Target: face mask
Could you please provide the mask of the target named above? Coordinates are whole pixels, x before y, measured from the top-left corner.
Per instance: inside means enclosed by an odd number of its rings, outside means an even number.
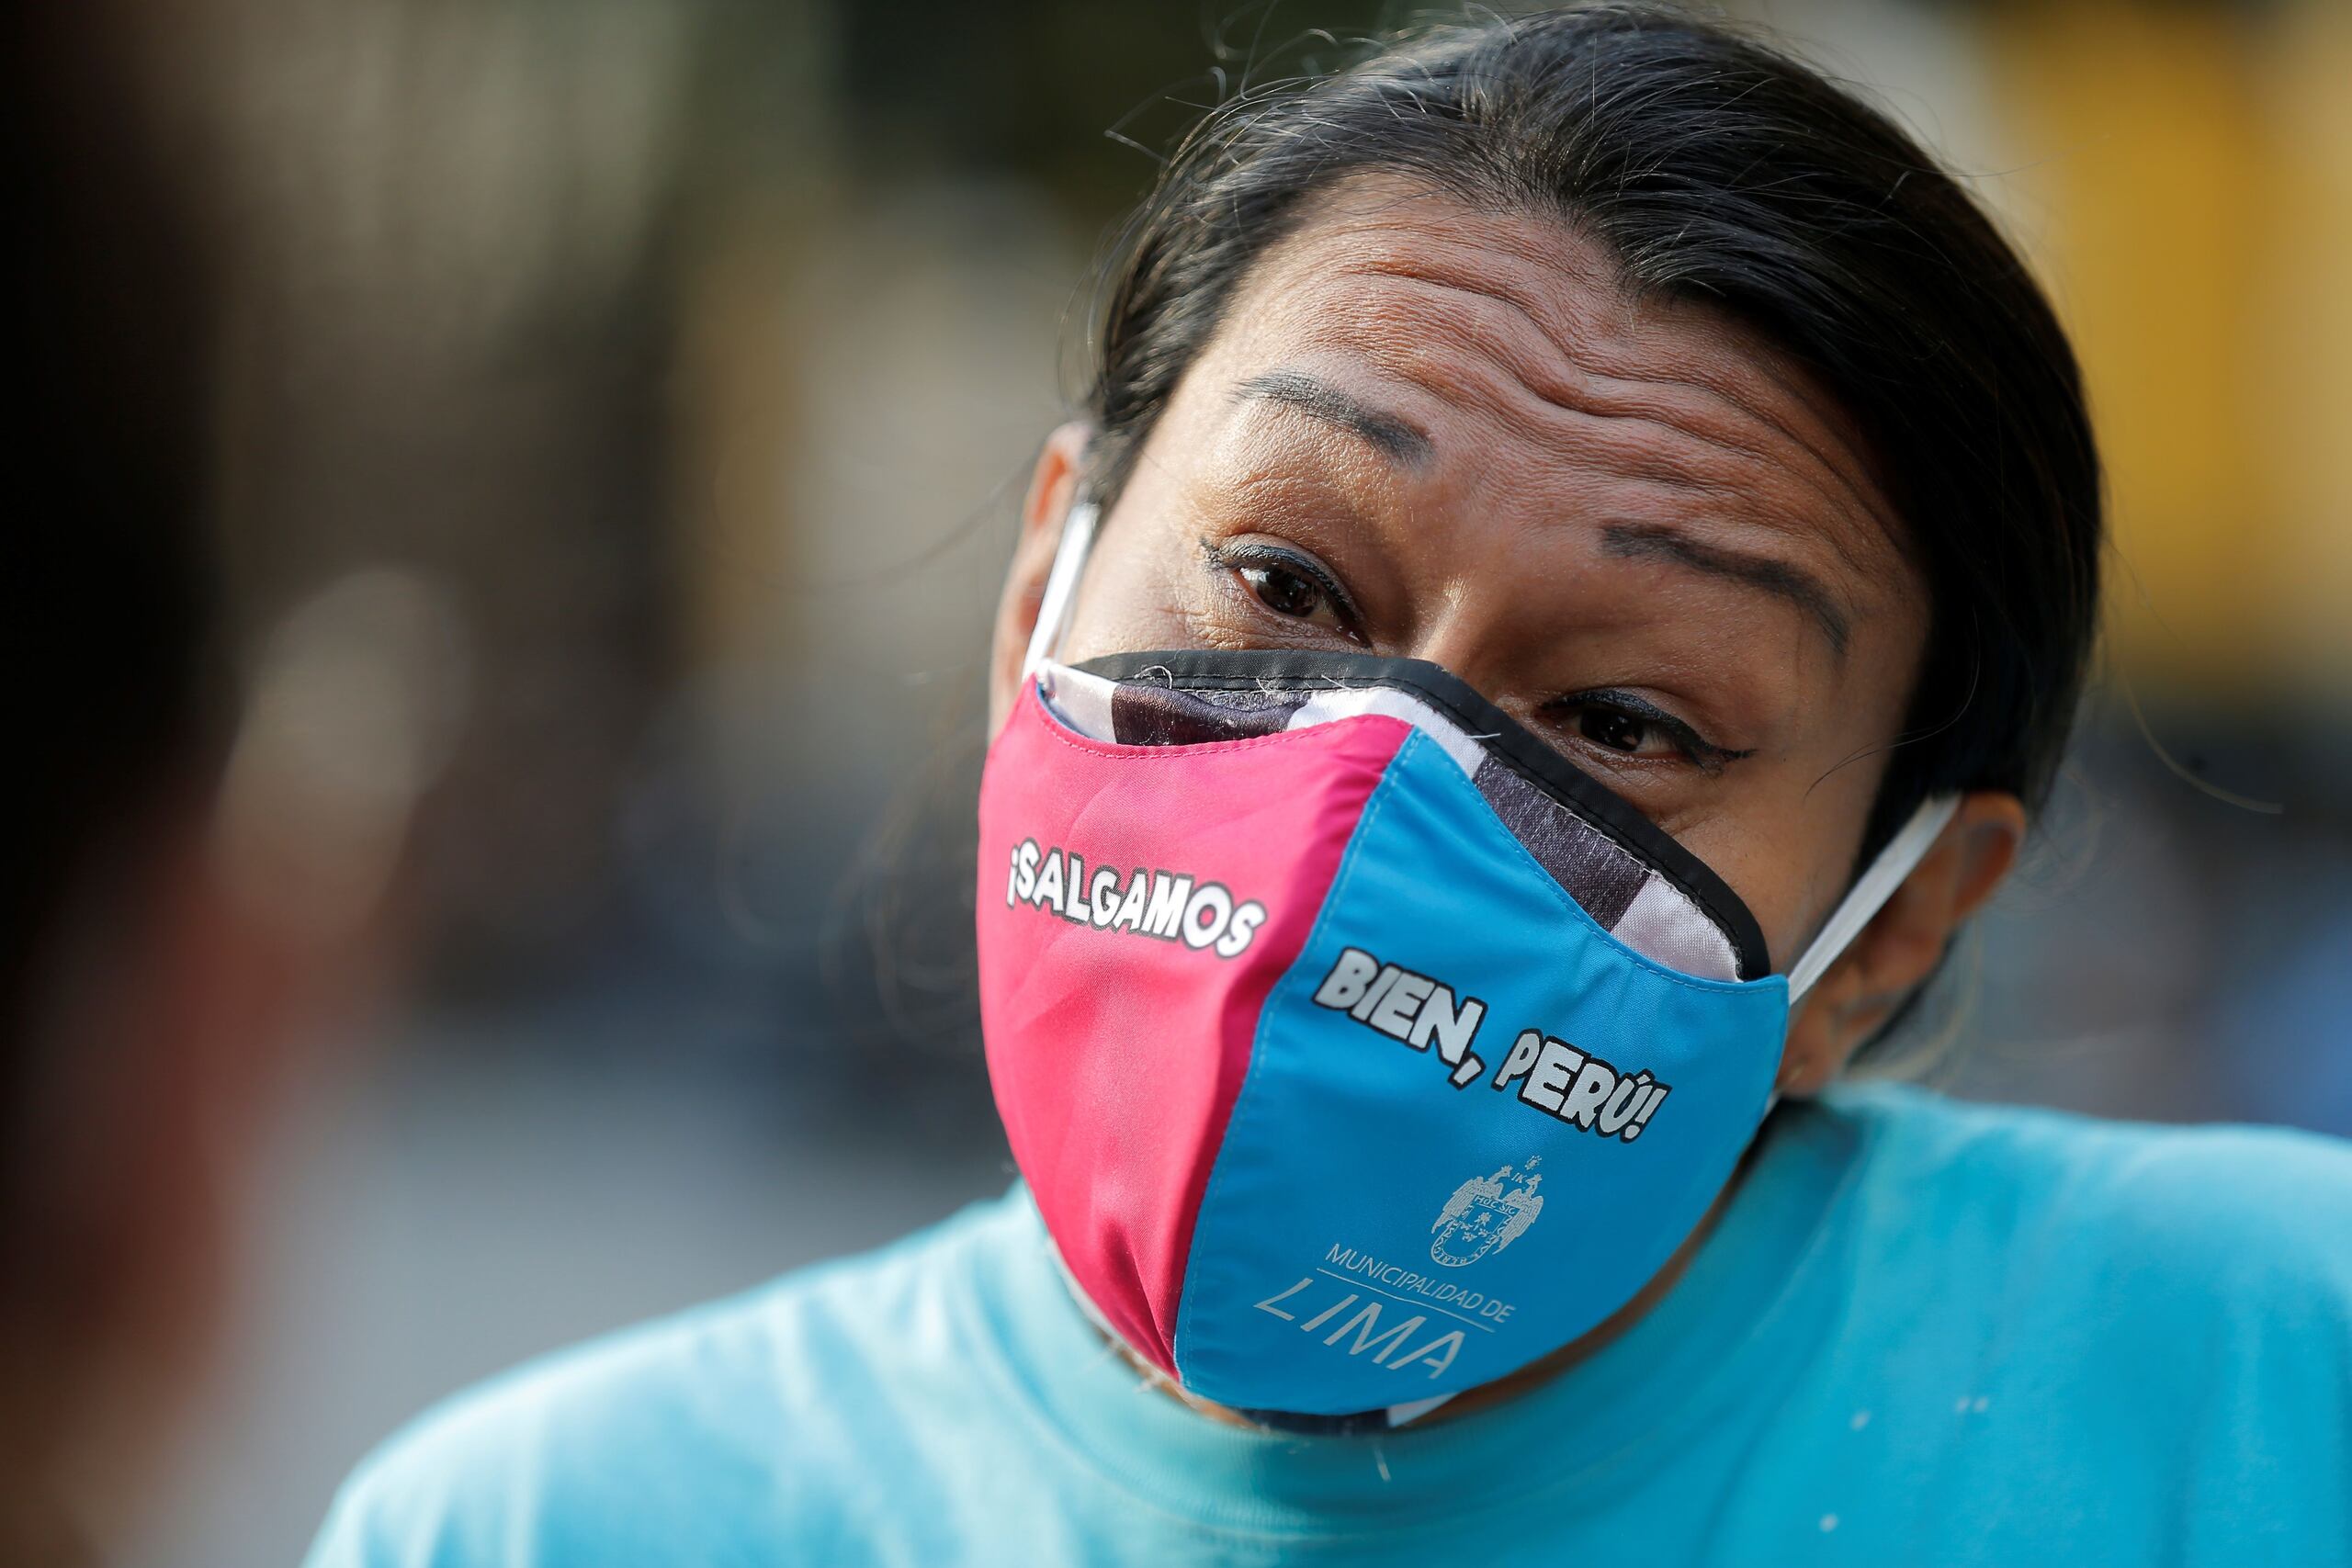
[[[1791,1007],[1916,864],[1952,813],[1949,798],[1923,807],[1866,872],[1791,976],[1772,975],[1758,923],[1721,879],[1634,808],[1433,664],[1356,654],[1185,651],[1051,663],[1093,527],[1085,509],[1065,529],[1018,703],[990,750],[981,788],[978,930],[982,1018],[991,1082],[1012,1150],[1079,1298],[1100,1325],[1189,1395],[1253,1413],[1390,1426],[1524,1366],[1596,1327],[1665,1266],[1721,1191],[1770,1107]]]

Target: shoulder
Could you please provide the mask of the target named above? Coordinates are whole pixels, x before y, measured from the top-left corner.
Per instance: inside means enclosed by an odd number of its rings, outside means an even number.
[[[878,1252],[797,1272],[746,1294],[618,1333],[527,1364],[439,1404],[391,1438],[345,1482],[311,1556],[313,1568],[731,1560],[823,1546],[823,1530],[892,1472],[892,1446],[978,1413],[985,1403],[969,1380],[957,1298],[965,1275],[1018,1219],[1012,1202],[976,1207]]]
[[[1938,1232],[1962,1246],[1979,1241],[2013,1267],[2031,1267],[2045,1285],[2067,1274],[2082,1275],[2086,1289],[2132,1290],[2176,1301],[2294,1300],[2333,1308],[2338,1327],[2352,1336],[2352,1143],[2284,1128],[2237,1126],[2173,1127],[2105,1121],[2049,1111],[1965,1104],[1911,1088],[1873,1086],[1839,1092],[1827,1108],[1859,1126],[1868,1142],[1862,1197],[1890,1221],[1913,1220],[1932,1208]]]
[[[1983,1504],[1987,1529],[2052,1526],[2058,1502],[2097,1524],[2082,1549],[2117,1561],[2301,1562],[2346,1539],[2352,1517],[2335,1477],[2352,1472],[2352,1145],[2280,1128],[2136,1126],[2052,1112],[1958,1104],[1914,1090],[1877,1088],[1830,1096],[1815,1125],[1844,1133],[1859,1152],[1846,1196],[1852,1249],[1839,1393],[1881,1410],[1929,1461],[1942,1495]]]

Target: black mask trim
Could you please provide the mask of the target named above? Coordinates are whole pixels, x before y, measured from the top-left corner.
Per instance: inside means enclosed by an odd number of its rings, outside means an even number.
[[[1135,682],[1158,674],[1180,687],[1227,690],[1389,687],[1408,693],[1449,716],[1498,760],[1577,812],[1629,853],[1649,865],[1701,908],[1730,940],[1742,980],[1758,979],[1773,971],[1761,929],[1745,904],[1706,864],[1626,801],[1443,668],[1429,661],[1365,654],[1286,650],[1188,649],[1119,653],[1085,660],[1073,668],[1114,682]]]

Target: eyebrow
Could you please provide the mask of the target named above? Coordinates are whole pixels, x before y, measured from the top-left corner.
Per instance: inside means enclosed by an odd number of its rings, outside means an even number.
[[[1399,417],[1373,408],[1329,383],[1302,371],[1284,368],[1261,373],[1239,383],[1231,394],[1236,402],[1266,401],[1292,407],[1359,437],[1398,462],[1418,467],[1430,457],[1434,446],[1426,432]]]
[[[1842,660],[1850,639],[1850,624],[1836,598],[1817,577],[1786,561],[1724,548],[1699,541],[1675,528],[1656,525],[1616,523],[1604,525],[1601,532],[1604,551],[1618,558],[1667,560],[1697,571],[1731,580],[1777,595],[1803,609],[1825,635],[1836,655]]]

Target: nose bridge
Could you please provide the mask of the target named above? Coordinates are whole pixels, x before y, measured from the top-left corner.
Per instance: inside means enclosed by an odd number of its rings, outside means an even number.
[[[1519,705],[1513,671],[1512,595],[1507,560],[1490,568],[1482,563],[1464,567],[1430,600],[1415,622],[1402,655],[1439,665],[1498,705],[1515,711]]]

